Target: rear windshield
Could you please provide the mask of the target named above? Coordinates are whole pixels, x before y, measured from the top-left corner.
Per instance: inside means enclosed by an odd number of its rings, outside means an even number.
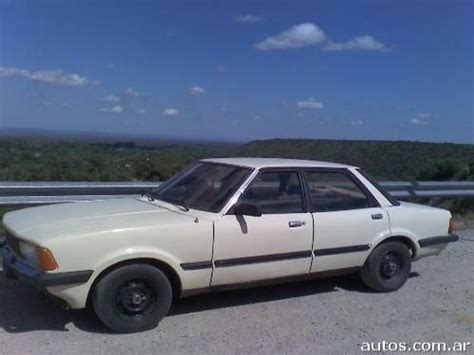
[[[358,169],[358,172],[363,176],[393,205],[396,206],[400,205],[400,202],[395,198],[386,190],[380,185],[376,179],[362,169]]]

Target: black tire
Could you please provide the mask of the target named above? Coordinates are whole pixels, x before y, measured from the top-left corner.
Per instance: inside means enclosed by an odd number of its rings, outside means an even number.
[[[95,287],[92,301],[94,310],[100,320],[109,328],[116,332],[125,333],[138,332],[155,328],[161,320],[169,311],[172,300],[172,288],[170,282],[164,273],[155,267],[145,264],[134,264],[121,267],[110,272],[99,281]]]
[[[411,269],[411,258],[410,251],[404,243],[398,242],[386,242],[376,247],[369,256],[360,273],[361,278],[365,285],[377,292],[391,292],[400,288],[408,279]]]

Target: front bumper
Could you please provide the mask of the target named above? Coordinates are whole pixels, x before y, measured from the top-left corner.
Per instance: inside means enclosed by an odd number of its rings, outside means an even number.
[[[55,273],[47,273],[25,262],[12,253],[7,244],[3,249],[3,269],[7,278],[26,280],[40,288],[44,288],[54,286],[73,284],[83,283],[87,282],[94,271],[88,270],[82,271]]]
[[[422,239],[421,238],[418,242],[421,248],[424,248],[433,246],[446,244],[458,241],[459,237],[458,235],[454,234],[449,234],[451,235],[433,237]]]

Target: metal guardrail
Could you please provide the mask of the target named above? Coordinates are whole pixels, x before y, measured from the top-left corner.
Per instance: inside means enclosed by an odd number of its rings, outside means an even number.
[[[403,181],[386,181],[380,183],[383,187],[389,191],[393,196],[401,198],[430,197],[474,197],[474,181],[417,181],[413,182]]]
[[[83,202],[116,198],[134,197],[146,192],[150,191],[160,184],[156,182],[0,182],[0,206],[21,205],[33,205],[72,202]]]
[[[69,202],[82,202],[117,198],[134,197],[158,187],[159,182],[0,182],[0,206],[29,205],[36,205]],[[379,183],[394,196],[398,198],[433,197],[474,197],[474,181],[421,181],[417,182],[401,181],[383,181]]]

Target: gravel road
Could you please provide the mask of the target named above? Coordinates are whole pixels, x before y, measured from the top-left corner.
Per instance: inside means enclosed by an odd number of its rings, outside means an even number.
[[[412,276],[404,287],[396,292],[388,294],[371,293],[360,284],[357,277],[343,277],[200,296],[178,301],[173,307],[170,315],[161,322],[158,328],[144,333],[125,335],[112,334],[102,327],[91,312],[63,310],[52,304],[38,291],[31,287],[15,281],[6,281],[0,270],[0,354],[33,354],[158,353],[163,354],[182,353],[358,353],[361,343],[367,341],[442,341],[447,342],[474,341],[474,230],[459,231],[462,240],[451,245],[440,256],[423,259],[413,265]]]

